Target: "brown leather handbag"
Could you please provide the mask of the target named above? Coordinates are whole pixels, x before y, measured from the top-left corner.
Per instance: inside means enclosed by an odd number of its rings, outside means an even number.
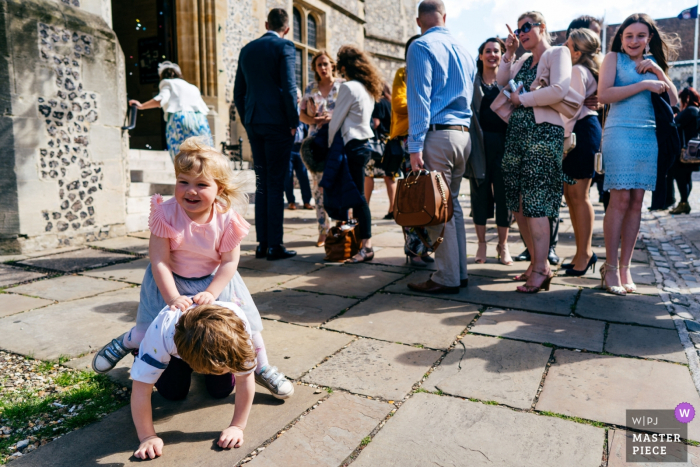
[[[410,172],[405,179],[398,181],[393,214],[397,224],[404,227],[425,227],[443,224],[443,229],[433,245],[429,245],[419,233],[419,237],[426,247],[435,251],[442,242],[445,229],[447,222],[453,218],[453,201],[444,174],[436,171],[421,170]]]
[[[325,241],[325,249],[326,255],[323,261],[336,262],[343,262],[358,253],[360,247],[360,243],[357,238],[355,230],[357,224],[354,219],[347,223],[338,221],[336,225],[330,229]]]

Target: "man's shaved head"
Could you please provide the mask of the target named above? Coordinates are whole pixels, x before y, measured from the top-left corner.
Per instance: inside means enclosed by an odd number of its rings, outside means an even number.
[[[419,5],[418,9],[418,13],[419,17],[425,14],[438,14],[441,16],[446,15],[445,6],[442,0],[423,0]]]

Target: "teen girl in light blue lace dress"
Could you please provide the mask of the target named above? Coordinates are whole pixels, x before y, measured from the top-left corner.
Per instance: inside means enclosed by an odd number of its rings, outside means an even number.
[[[636,291],[629,268],[640,225],[642,204],[645,190],[655,190],[658,150],[656,138],[654,110],[651,101],[651,93],[669,93],[671,106],[677,103],[677,90],[667,75],[668,62],[674,60],[680,44],[676,37],[669,36],[660,31],[652,18],[645,14],[634,14],[627,18],[621,25],[615,35],[610,52],[606,55],[600,73],[598,94],[599,102],[612,105],[605,125],[602,146],[605,180],[604,189],[610,191],[610,202],[604,220],[606,263],[600,269],[603,287],[611,294],[622,295]]]

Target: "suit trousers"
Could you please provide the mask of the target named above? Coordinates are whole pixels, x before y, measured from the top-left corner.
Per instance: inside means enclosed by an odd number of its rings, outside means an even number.
[[[471,144],[469,133],[464,131],[442,130],[444,131],[429,131],[424,142],[423,156],[425,167],[430,170],[442,172],[445,176],[452,198],[454,213],[453,218],[445,225],[444,240],[435,253],[435,262],[437,270],[432,276],[432,280],[441,285],[451,287],[458,287],[462,279],[467,279],[467,268],[466,235],[462,208],[459,202],[460,185],[466,168],[466,162],[470,154]],[[439,237],[443,224],[427,228],[431,240],[435,241]]]
[[[285,125],[249,124],[246,129],[252,151],[257,182],[255,196],[255,224],[257,241],[264,246],[273,247],[283,244],[284,186],[290,165],[290,159],[294,138],[289,128]]]

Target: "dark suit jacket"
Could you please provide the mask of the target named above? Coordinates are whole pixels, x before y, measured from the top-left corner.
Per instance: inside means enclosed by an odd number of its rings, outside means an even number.
[[[667,173],[680,153],[680,138],[675,123],[668,93],[659,94],[651,93],[651,99],[655,114],[657,143],[658,147],[656,188],[653,192],[651,210],[664,209],[666,200],[667,182]]]
[[[299,120],[297,105],[297,90],[295,78],[295,47],[291,41],[283,39],[272,33],[266,33],[262,37],[247,44],[240,52],[234,88],[234,102],[238,112],[246,126],[250,124],[263,124],[284,125],[289,128],[297,128]]]

